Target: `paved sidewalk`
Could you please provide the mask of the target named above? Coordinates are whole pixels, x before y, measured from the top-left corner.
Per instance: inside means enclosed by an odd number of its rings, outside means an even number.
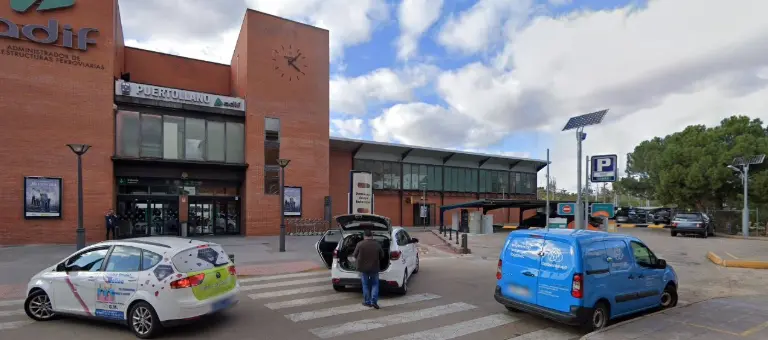
[[[742,296],[738,297],[717,298],[679,307],[631,320],[606,328],[605,330],[588,334],[580,339],[586,340],[670,339],[682,340],[693,339],[699,340],[768,339],[768,296]]]

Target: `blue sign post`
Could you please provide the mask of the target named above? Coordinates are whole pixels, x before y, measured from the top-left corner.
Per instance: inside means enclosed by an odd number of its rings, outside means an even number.
[[[575,215],[576,207],[576,203],[558,203],[557,210],[558,215],[563,216],[568,216]]]
[[[591,174],[590,178],[592,183],[612,182],[616,182],[618,175],[618,160],[617,155],[600,155],[598,156],[592,156],[590,170]]]

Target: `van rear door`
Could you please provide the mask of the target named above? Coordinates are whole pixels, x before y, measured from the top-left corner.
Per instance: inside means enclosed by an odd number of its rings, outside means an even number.
[[[581,299],[572,296],[572,287],[574,278],[574,274],[580,273],[576,270],[581,265],[580,256],[575,255],[577,250],[568,239],[553,237],[548,233],[543,245],[543,256],[540,257],[540,269],[539,273],[536,300],[537,305],[550,309],[562,312],[570,312],[570,307],[581,305]]]
[[[502,295],[520,301],[532,304],[536,304],[537,288],[537,283],[539,272],[540,253],[544,244],[544,240],[538,235],[530,235],[522,233],[519,234],[511,233],[505,244],[500,255],[502,263],[501,278],[498,282]]]

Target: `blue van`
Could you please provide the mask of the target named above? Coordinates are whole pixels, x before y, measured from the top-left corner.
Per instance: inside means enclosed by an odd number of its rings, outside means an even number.
[[[517,230],[510,233],[500,254],[496,276],[495,299],[511,311],[523,311],[543,316],[566,324],[582,326],[589,331],[605,327],[610,319],[654,308],[670,308],[677,304],[678,278],[673,268],[660,259],[640,240],[632,236],[598,231],[562,229]]]

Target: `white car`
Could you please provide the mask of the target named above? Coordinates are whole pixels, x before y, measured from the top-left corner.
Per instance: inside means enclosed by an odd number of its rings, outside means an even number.
[[[127,324],[138,338],[146,339],[154,337],[165,327],[191,320],[226,309],[238,303],[239,286],[235,266],[220,245],[211,243],[176,237],[152,237],[103,242],[84,248],[32,277],[27,288],[28,296],[24,305],[27,316],[38,321],[49,321],[60,315],[81,316]]]
[[[339,292],[347,286],[361,286],[361,274],[355,270],[355,260],[352,256],[357,243],[363,239],[363,232],[367,229],[372,230],[374,237],[382,246],[388,258],[381,260],[381,270],[379,274],[380,289],[392,289],[401,294],[407,294],[407,284],[412,274],[418,273],[419,267],[418,239],[410,237],[405,229],[398,227],[393,228],[389,218],[382,216],[370,214],[337,215],[336,220],[340,228],[327,231],[316,244],[316,249],[325,264],[331,271],[331,277],[333,288]]]

